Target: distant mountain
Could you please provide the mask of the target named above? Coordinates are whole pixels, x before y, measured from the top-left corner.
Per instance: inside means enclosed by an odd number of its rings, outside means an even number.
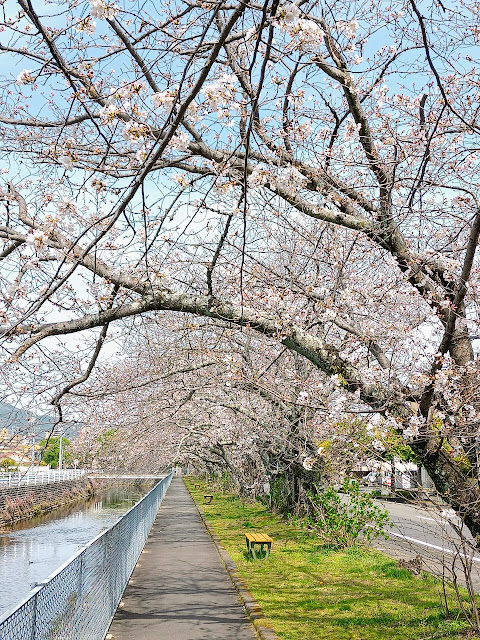
[[[52,416],[43,415],[39,415],[24,409],[18,408],[8,404],[0,404],[0,429],[5,428],[12,434],[35,434],[35,439],[40,440],[44,438],[46,434],[51,431],[55,421]],[[77,432],[79,425],[73,425],[69,424],[67,435],[72,436]]]

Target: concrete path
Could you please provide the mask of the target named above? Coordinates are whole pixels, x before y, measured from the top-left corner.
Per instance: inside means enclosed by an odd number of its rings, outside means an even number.
[[[213,543],[200,518],[192,500],[180,478],[173,478],[148,539],[109,631],[113,640],[256,640],[257,636],[247,617]]]

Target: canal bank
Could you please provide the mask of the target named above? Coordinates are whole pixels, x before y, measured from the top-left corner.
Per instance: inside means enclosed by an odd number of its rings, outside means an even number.
[[[72,480],[53,482],[48,484],[12,487],[0,487],[0,531],[7,530],[9,526],[17,522],[27,520],[36,516],[47,513],[59,508],[87,500],[114,487],[124,487],[132,485],[132,481],[120,481],[114,478],[92,478],[85,476]],[[154,483],[148,483],[146,490],[152,487]]]

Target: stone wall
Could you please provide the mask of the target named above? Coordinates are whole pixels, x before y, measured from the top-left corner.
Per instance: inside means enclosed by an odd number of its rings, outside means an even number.
[[[0,487],[0,527],[47,512],[59,507],[87,499],[96,493],[108,489],[112,484],[112,480],[95,479],[86,477],[73,480],[57,482],[46,484],[15,487]]]

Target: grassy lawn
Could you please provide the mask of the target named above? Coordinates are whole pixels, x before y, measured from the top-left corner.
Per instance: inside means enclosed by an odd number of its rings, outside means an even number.
[[[280,638],[287,640],[385,640],[462,639],[480,636],[463,635],[468,626],[459,615],[458,606],[452,594],[450,605],[451,618],[447,621],[442,607],[441,584],[429,575],[414,576],[381,553],[358,546],[341,552],[322,547],[318,538],[270,513],[260,504],[245,503],[234,496],[207,490],[215,495],[211,505],[203,504],[204,485],[196,491],[187,478],[187,486],[200,505],[218,536],[236,564],[250,591],[262,609],[270,625]],[[253,561],[246,553],[244,533],[250,530],[268,533],[275,540],[269,560]]]

